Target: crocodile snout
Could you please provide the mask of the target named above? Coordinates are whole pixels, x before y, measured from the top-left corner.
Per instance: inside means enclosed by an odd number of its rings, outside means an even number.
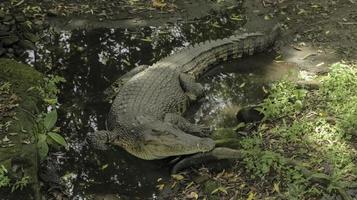
[[[204,152],[211,151],[215,146],[215,144],[213,140],[209,138],[201,138],[199,142],[198,144],[197,142],[197,148],[200,152]]]

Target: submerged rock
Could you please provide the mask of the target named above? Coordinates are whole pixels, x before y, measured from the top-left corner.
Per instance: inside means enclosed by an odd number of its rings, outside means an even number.
[[[236,116],[238,121],[241,122],[248,123],[257,122],[261,121],[264,117],[263,113],[262,113],[256,109],[259,107],[255,106],[248,106],[243,108],[238,111]]]

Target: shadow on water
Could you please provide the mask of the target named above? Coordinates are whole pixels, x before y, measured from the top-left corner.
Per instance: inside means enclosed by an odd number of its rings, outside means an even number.
[[[166,161],[146,161],[138,159],[117,148],[107,151],[96,151],[91,149],[85,141],[86,133],[99,129],[104,129],[106,117],[111,105],[103,101],[103,91],[117,78],[136,66],[144,64],[151,64],[163,57],[191,44],[207,40],[226,37],[233,34],[235,30],[242,26],[243,21],[238,23],[227,19],[227,17],[222,16],[216,19],[207,18],[190,24],[174,24],[165,28],[146,27],[135,33],[125,29],[103,29],[64,31],[57,33],[49,32],[47,42],[41,44],[39,50],[29,57],[28,62],[32,63],[42,71],[62,76],[67,80],[61,87],[58,127],[59,125],[70,146],[69,150],[64,152],[53,152],[49,158],[50,162],[54,162],[58,168],[58,173],[66,183],[66,191],[72,199],[94,199],[108,195],[112,195],[126,199],[142,199],[155,198],[155,189],[158,178],[169,178],[169,167]],[[251,63],[231,63],[222,70],[214,70],[201,80],[206,85],[207,95],[195,117],[196,121],[205,122],[213,119],[205,116],[216,116],[211,112],[217,112],[223,107],[230,105],[246,104],[257,101],[263,98],[264,92],[258,90],[266,83],[262,77],[266,72],[261,68],[254,67],[253,64],[262,66],[266,66],[267,62],[272,63],[272,55],[261,54],[254,58],[264,62],[260,63],[251,58]],[[235,65],[243,65],[239,69],[235,69]],[[254,70],[249,69],[250,65]]]

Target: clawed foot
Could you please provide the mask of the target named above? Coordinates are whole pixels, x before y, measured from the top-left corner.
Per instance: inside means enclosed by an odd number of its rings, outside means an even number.
[[[106,131],[98,131],[96,132],[92,132],[87,134],[87,136],[86,140],[93,148],[101,150],[107,150],[109,149],[109,145],[107,144],[108,140],[108,135],[107,137]]]
[[[209,137],[212,131],[210,127],[202,125],[196,125],[189,131],[196,135],[200,137]]]

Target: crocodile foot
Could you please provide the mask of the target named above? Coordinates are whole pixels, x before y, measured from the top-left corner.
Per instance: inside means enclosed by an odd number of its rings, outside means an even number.
[[[222,147],[216,147],[218,148],[214,148],[212,151],[201,153],[195,154],[191,156],[187,157],[176,163],[173,167],[171,171],[172,174],[175,174],[184,169],[192,166],[204,163],[211,161],[213,161],[225,159],[231,159],[235,160],[242,159],[242,154],[239,150]]]

